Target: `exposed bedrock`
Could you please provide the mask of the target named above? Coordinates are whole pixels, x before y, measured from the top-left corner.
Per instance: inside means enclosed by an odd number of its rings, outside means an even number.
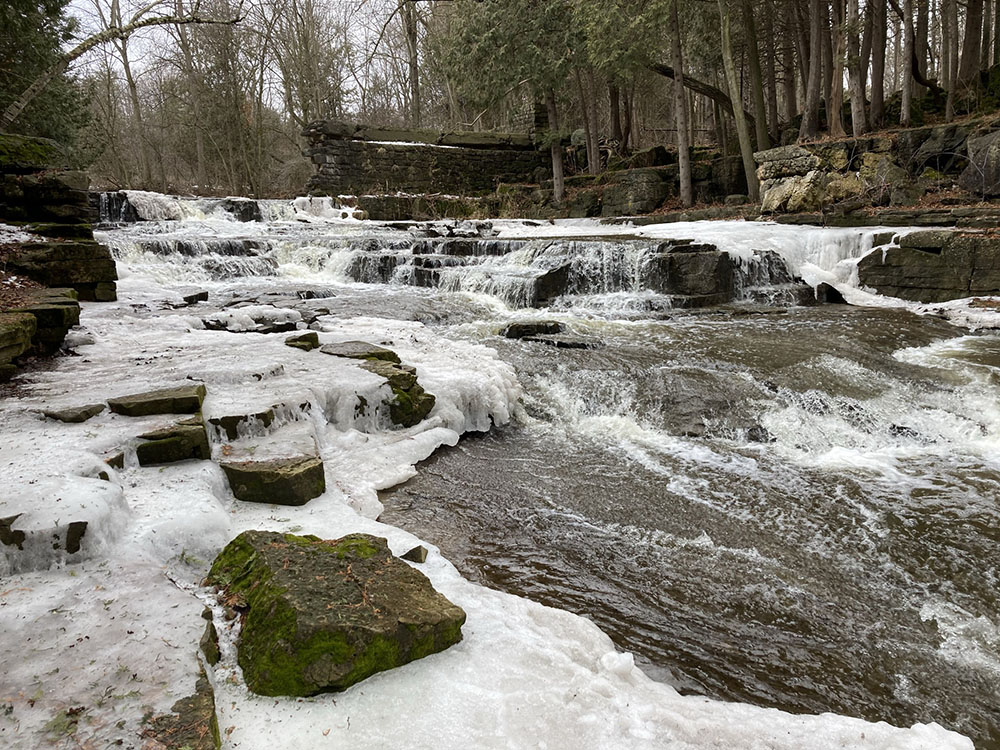
[[[91,227],[92,215],[88,191],[89,179],[85,173],[66,169],[67,157],[59,145],[51,141],[0,133],[0,221],[14,224],[36,236],[32,241],[9,246],[6,261],[6,272],[26,276],[46,286],[74,288],[82,300],[110,301],[116,298],[116,267],[108,249],[94,241]]]
[[[271,696],[304,696],[343,690],[372,675],[442,651],[461,640],[466,613],[435,590],[424,575],[391,554],[385,539],[356,533],[334,541],[265,531],[248,531],[235,538],[217,557],[205,583],[219,587],[224,598],[244,614],[236,653],[248,687],[256,693]]]
[[[898,247],[890,247],[883,252],[876,250],[862,259],[858,266],[860,284],[873,288],[881,294],[893,296],[912,301],[931,303],[982,295],[987,296],[1000,295],[1000,238],[983,234],[942,231],[923,231],[902,236]]]

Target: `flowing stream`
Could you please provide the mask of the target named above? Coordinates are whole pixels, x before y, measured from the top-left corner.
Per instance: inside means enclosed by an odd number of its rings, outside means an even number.
[[[100,237],[114,248],[126,287],[152,284],[177,292],[209,290],[202,314],[237,304],[312,297],[326,315],[420,321],[445,338],[489,345],[514,367],[524,391],[522,411],[512,425],[469,436],[423,463],[417,477],[381,495],[382,520],[431,541],[472,580],[589,617],[655,676],[685,692],[808,713],[834,712],[902,725],[933,721],[972,737],[979,749],[1000,747],[1000,336],[972,331],[858,291],[853,264],[863,253],[892,240],[892,232],[808,229],[737,223],[666,225],[649,234],[579,222],[553,227],[514,222],[463,226],[375,226],[343,220],[329,201],[262,204],[261,222],[235,222],[215,204],[143,195],[147,221],[106,228]],[[735,302],[719,307],[685,310],[673,295],[646,286],[644,266],[659,242],[711,243],[736,260]],[[523,320],[558,320],[566,331],[549,341],[519,341],[498,335],[503,324]],[[875,306],[806,305],[799,280],[824,281]]]

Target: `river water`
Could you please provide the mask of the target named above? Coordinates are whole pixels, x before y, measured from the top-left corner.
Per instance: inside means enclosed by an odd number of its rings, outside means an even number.
[[[208,290],[208,311],[270,294],[323,300],[325,315],[421,322],[445,339],[488,345],[513,367],[524,390],[521,411],[511,425],[468,436],[422,463],[415,478],[381,494],[382,520],[432,542],[471,580],[589,617],[654,676],[686,692],[805,713],[835,712],[903,726],[932,721],[972,737],[979,748],[1000,748],[1000,337],[989,330],[973,331],[856,290],[852,262],[880,239],[874,231],[797,229],[740,224],[676,225],[658,235],[714,243],[743,260],[744,299],[715,309],[680,309],[635,282],[649,240],[623,230],[573,224],[557,227],[517,224],[455,228],[481,248],[439,274],[436,286],[424,287],[411,260],[428,227],[375,227],[333,220],[330,205],[264,206],[267,222],[243,223],[222,218],[205,204],[174,204],[148,197],[160,220],[108,229],[101,237],[115,248],[126,286],[148,283],[176,292]],[[746,260],[764,249],[779,253],[792,273],[829,282],[874,306],[789,306],[794,290]],[[549,310],[521,309],[531,283],[553,268],[552,257],[571,257],[591,282],[553,300]],[[502,325],[523,319],[560,321],[566,347],[503,338]]]

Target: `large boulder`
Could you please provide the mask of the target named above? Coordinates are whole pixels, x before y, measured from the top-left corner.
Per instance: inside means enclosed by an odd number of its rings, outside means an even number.
[[[460,641],[466,613],[435,591],[424,575],[392,555],[384,539],[358,533],[333,541],[266,531],[247,531],[236,538],[217,556],[205,583],[219,587],[223,597],[244,614],[236,653],[248,687],[257,694],[272,696],[307,696],[344,689],[380,671],[391,669],[443,650]]]
[[[825,171],[813,170],[804,175],[789,176],[768,180],[762,183],[762,213],[779,213],[783,212],[794,213],[820,210],[826,202],[826,186],[830,177]]]
[[[774,180],[794,176],[804,176],[810,172],[815,170],[821,166],[820,158],[799,145],[789,145],[754,153],[754,158],[759,166],[757,170],[758,179],[762,181]]]
[[[969,162],[957,181],[959,186],[982,199],[991,198],[1000,195],[1000,131],[974,137],[970,137],[967,143]]]
[[[317,456],[308,455],[291,457],[240,461],[225,461],[220,464],[227,477],[234,496],[242,501],[297,506],[302,505],[325,492],[325,471],[323,461]]]
[[[637,169],[622,172],[614,177],[615,182],[607,187],[604,193],[602,211],[603,216],[633,215],[650,213],[660,206],[669,194],[669,187],[658,172],[652,169]]]

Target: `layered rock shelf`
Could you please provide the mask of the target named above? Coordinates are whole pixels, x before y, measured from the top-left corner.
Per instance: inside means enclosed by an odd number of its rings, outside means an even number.
[[[48,287],[68,287],[74,289],[82,301],[110,301],[116,299],[116,267],[108,249],[94,240],[91,227],[92,215],[88,190],[89,178],[85,173],[66,169],[66,156],[56,143],[42,139],[3,134],[0,138],[0,221],[13,224],[32,234],[35,239],[9,247],[6,262],[6,272],[22,275]]]

